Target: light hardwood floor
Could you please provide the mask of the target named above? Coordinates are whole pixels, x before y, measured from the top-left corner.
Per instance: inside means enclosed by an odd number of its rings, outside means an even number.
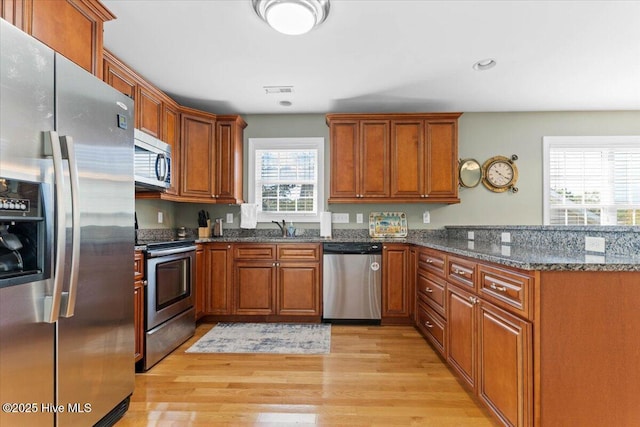
[[[130,409],[115,427],[140,426],[350,426],[497,426],[490,416],[462,386],[434,351],[414,328],[405,326],[356,326],[332,325],[331,355],[203,354],[186,354],[185,350],[211,328],[213,324],[199,324],[195,336],[146,373],[137,375]]]

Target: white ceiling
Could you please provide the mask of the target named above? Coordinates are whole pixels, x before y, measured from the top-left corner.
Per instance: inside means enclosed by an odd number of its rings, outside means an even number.
[[[105,24],[104,45],[147,79],[184,105],[222,114],[445,111],[468,112],[590,110],[640,110],[640,1],[508,1],[332,0],[328,19],[318,28],[303,36],[279,35],[256,16],[249,0],[102,0],[118,18]],[[263,86],[294,85],[293,95],[266,95]],[[473,63],[486,58],[495,58],[497,66],[481,73],[472,69]],[[281,100],[292,101],[290,108],[278,105]]]

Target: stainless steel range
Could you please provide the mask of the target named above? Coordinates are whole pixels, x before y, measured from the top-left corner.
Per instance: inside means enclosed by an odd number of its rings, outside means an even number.
[[[145,252],[147,279],[147,283],[145,307],[145,346],[142,370],[148,370],[195,333],[195,316],[193,292],[193,282],[195,275],[195,242],[188,240],[177,240],[169,242],[155,242],[147,243],[147,248]]]

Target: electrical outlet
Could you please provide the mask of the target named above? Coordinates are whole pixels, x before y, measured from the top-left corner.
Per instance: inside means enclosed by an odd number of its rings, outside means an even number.
[[[164,222],[164,215],[162,211],[158,211],[157,214],[157,221],[160,225],[161,224]]]
[[[332,213],[332,222],[335,223],[349,223],[349,213]]]
[[[356,221],[358,224],[362,224],[363,222],[363,213],[357,213],[356,216]]]
[[[226,216],[226,223],[233,223],[233,213],[227,213]]]
[[[472,231],[468,231],[467,236],[468,240],[474,240],[474,232]]]
[[[502,232],[501,235],[501,242],[504,243],[511,243],[511,236],[509,232]]]
[[[429,224],[430,222],[430,213],[428,210],[423,213],[423,223],[425,224]]]
[[[585,239],[585,251],[590,252],[594,252],[605,253],[605,239],[600,237],[596,237],[586,236]]]

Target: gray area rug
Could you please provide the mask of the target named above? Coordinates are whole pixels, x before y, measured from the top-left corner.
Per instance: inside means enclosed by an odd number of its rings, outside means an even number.
[[[190,353],[264,353],[287,354],[330,354],[331,324],[304,324],[282,323],[218,323],[185,352]]]

